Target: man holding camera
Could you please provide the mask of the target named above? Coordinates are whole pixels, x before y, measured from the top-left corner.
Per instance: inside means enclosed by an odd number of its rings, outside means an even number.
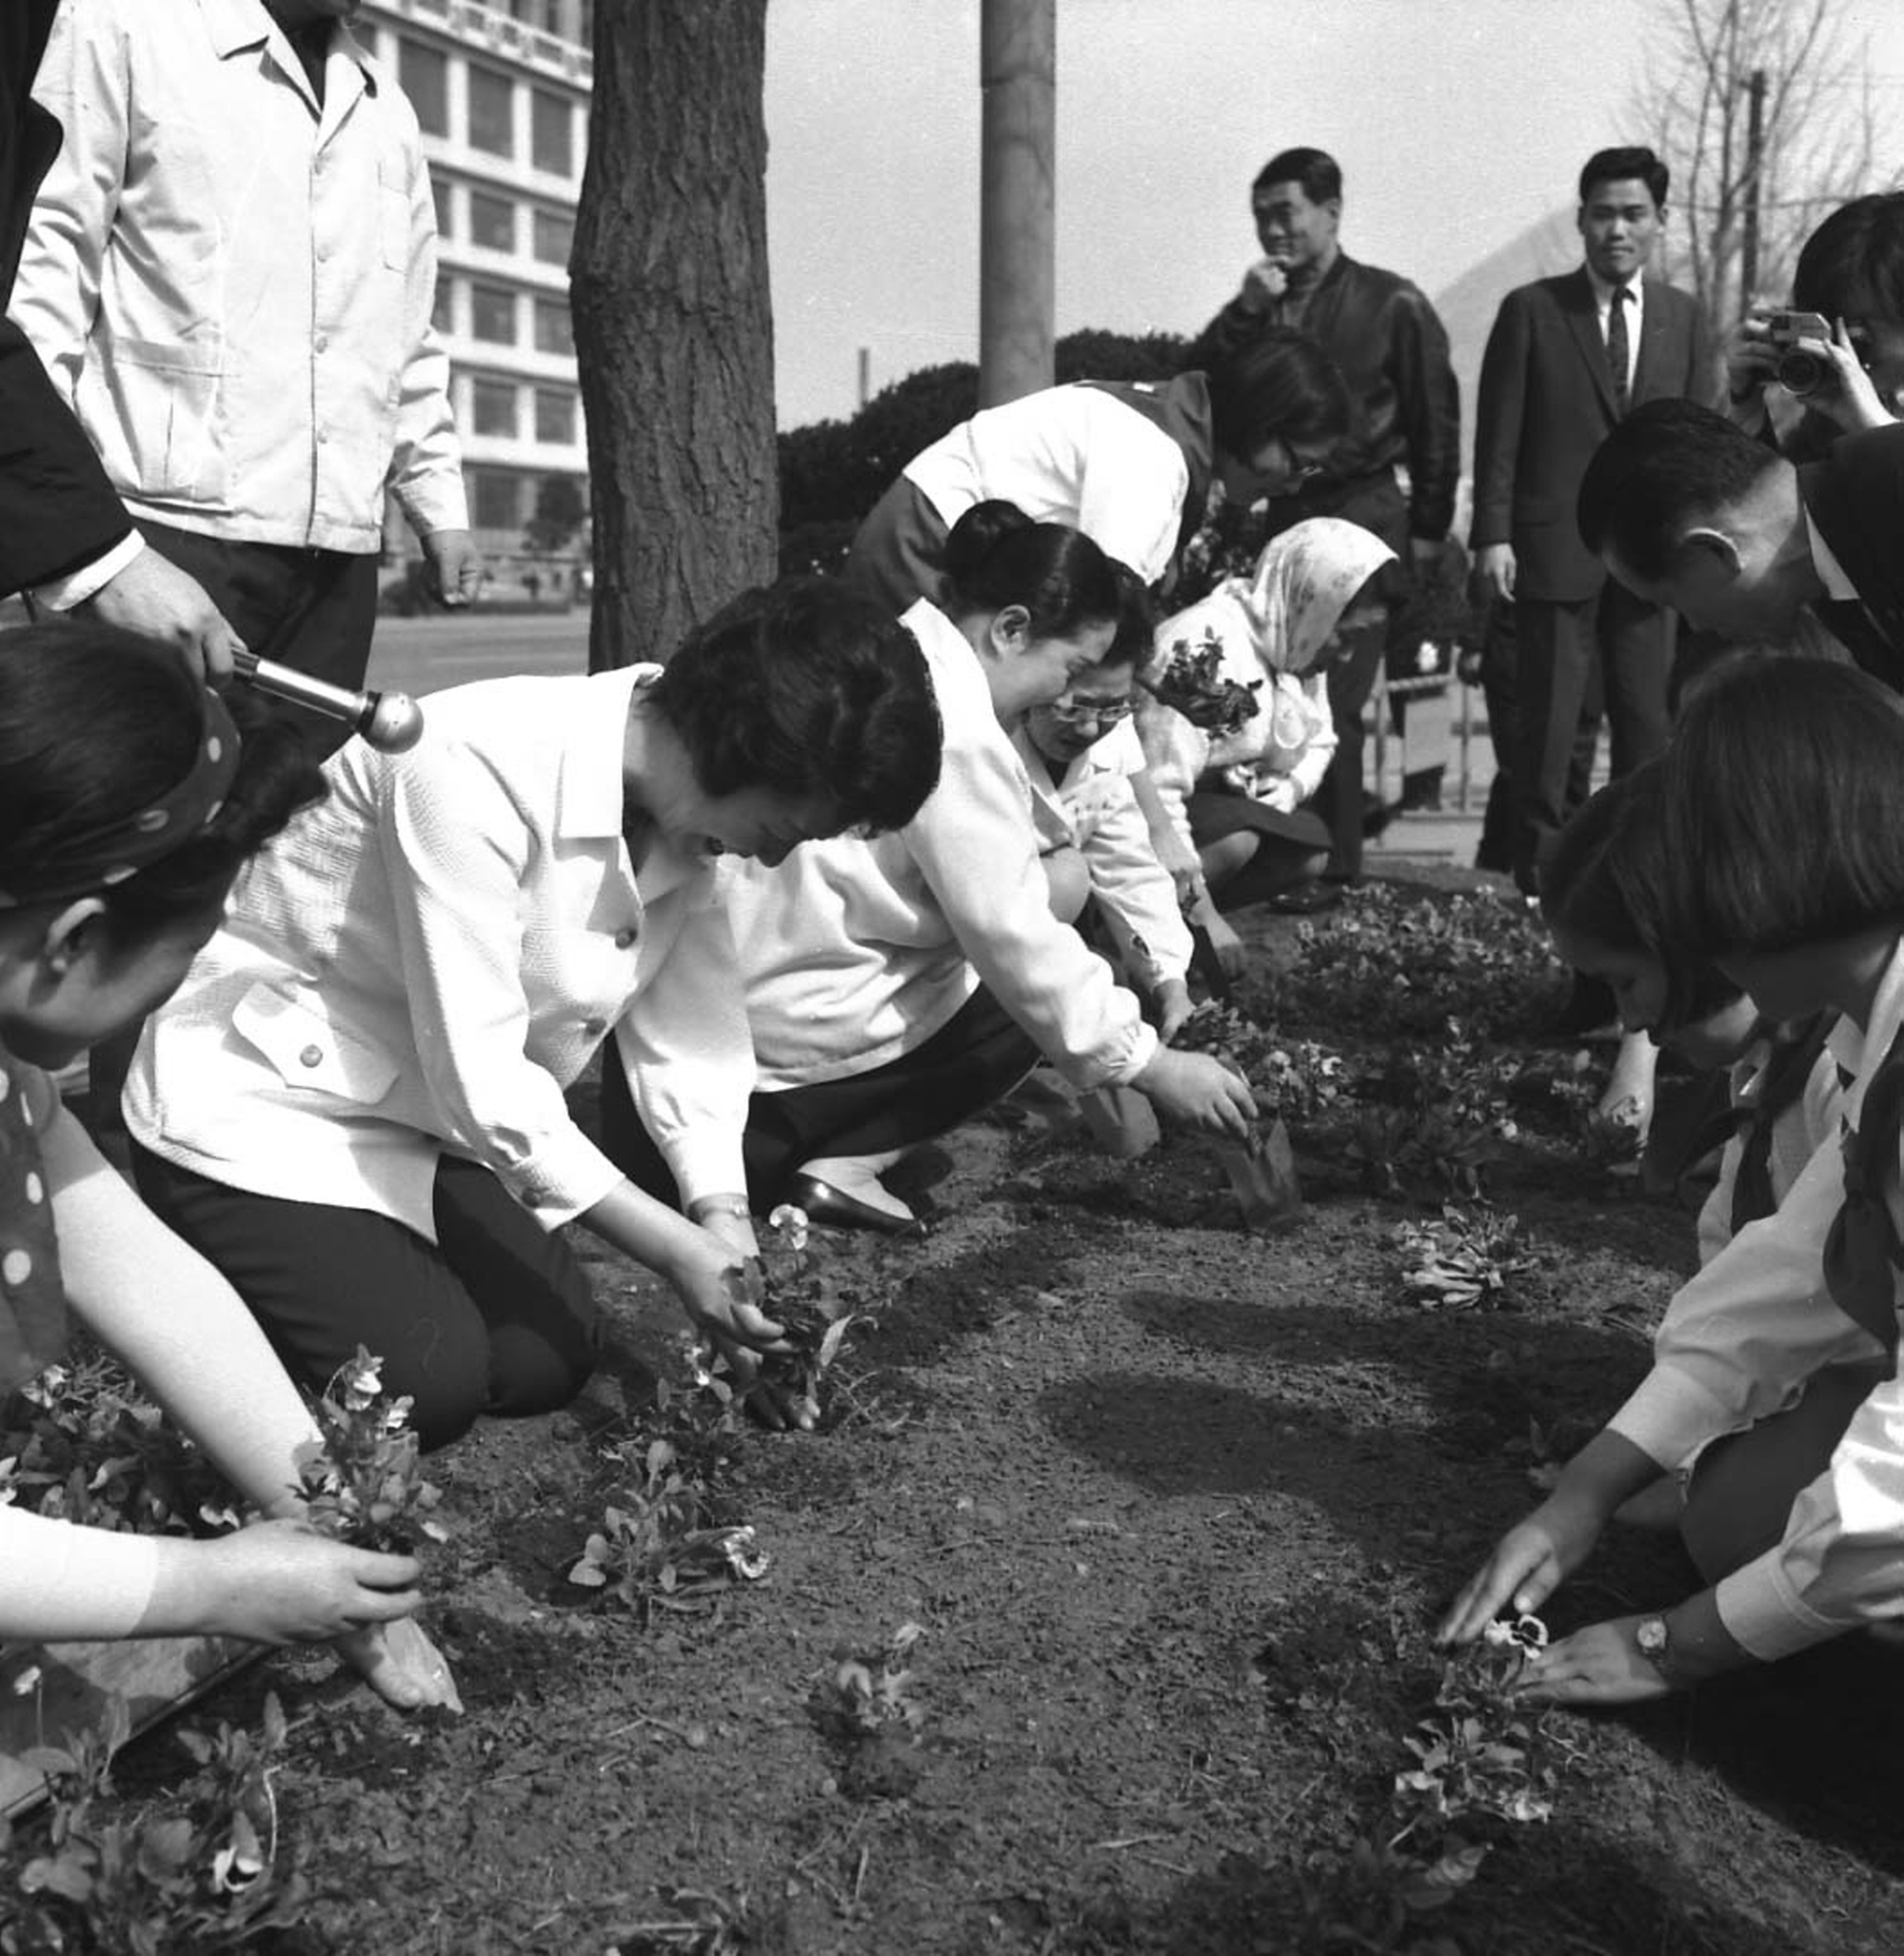
[[[1585,249],[1581,268],[1516,288],[1501,303],[1486,349],[1478,388],[1472,537],[1478,573],[1497,601],[1513,604],[1518,735],[1514,768],[1513,867],[1517,883],[1531,893],[1562,823],[1582,796],[1601,714],[1611,721],[1612,771],[1616,777],[1663,750],[1668,735],[1667,682],[1676,628],[1673,617],[1608,578],[1598,560],[1582,546],[1575,523],[1576,492],[1594,450],[1636,404],[1666,397],[1714,398],[1716,369],[1699,310],[1690,294],[1645,275],[1663,221],[1669,171],[1650,148],[1600,150],[1580,171],[1577,223]],[[1605,1018],[1603,1000],[1581,1004]]]

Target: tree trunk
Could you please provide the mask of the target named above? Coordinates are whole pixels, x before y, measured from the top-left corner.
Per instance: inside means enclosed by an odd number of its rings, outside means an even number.
[[[763,99],[766,0],[616,0],[598,8],[590,137],[571,263],[572,302],[591,474],[595,578],[590,670],[666,658],[691,629],[740,590],[773,577],[778,506]]]

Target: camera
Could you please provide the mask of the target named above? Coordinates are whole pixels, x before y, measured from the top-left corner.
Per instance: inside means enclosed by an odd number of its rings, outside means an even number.
[[[1795,343],[1807,338],[1831,343],[1833,336],[1829,321],[1814,312],[1780,310],[1767,314],[1767,331],[1777,351],[1775,378],[1793,395],[1804,398],[1835,384],[1835,370],[1830,359],[1804,349]]]

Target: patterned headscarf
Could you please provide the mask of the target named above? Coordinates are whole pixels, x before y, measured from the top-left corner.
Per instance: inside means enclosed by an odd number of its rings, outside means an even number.
[[[133,813],[93,829],[62,838],[29,862],[10,862],[0,853],[0,910],[66,899],[108,889],[178,850],[205,831],[220,811],[237,769],[241,741],[226,706],[214,692],[203,688],[201,734],[189,770],[170,790]]]
[[[1226,593],[1239,604],[1254,639],[1257,654],[1266,670],[1302,676],[1312,667],[1336,630],[1344,611],[1370,578],[1396,554],[1368,529],[1342,518],[1307,519],[1272,540],[1260,553],[1253,578],[1228,580],[1212,597]]]

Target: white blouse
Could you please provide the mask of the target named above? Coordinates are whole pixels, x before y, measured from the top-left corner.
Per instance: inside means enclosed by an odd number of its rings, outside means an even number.
[[[660,670],[648,665],[586,677],[502,679],[450,689],[428,698],[424,741],[407,754],[383,754],[354,740],[326,764],[330,797],[300,817],[249,865],[222,926],[172,998],[149,1023],[125,1097],[129,1129],[145,1148],[210,1178],[263,1195],[371,1210],[430,1238],[437,1157],[446,1150],[485,1164],[551,1230],[597,1204],[623,1176],[570,1117],[564,1095],[612,1031],[640,1113],[675,1174],[684,1199],[744,1186],[740,1145],[753,1072],[732,949],[712,864],[656,841],[637,876],[623,840],[625,732],[635,693]]]
[[[1835,1133],[1823,1141],[1774,1216],[1749,1224],[1676,1294],[1656,1334],[1654,1369],[1608,1424],[1670,1471],[1709,1439],[1737,1431],[1796,1401],[1806,1381],[1830,1365],[1874,1361],[1881,1355],[1872,1336],[1839,1310],[1824,1285],[1822,1252],[1844,1195],[1842,1152]],[[1904,1382],[1894,1366],[1855,1412],[1825,1472],[1797,1495],[1780,1543],[1716,1586],[1720,1618],[1747,1651],[1769,1662],[1871,1620],[1904,1616]],[[1854,1077],[1844,1103],[1845,1121],[1856,1128],[1869,1078],[1904,1026],[1904,947],[1893,953],[1865,1034],[1842,1019],[1829,1035],[1828,1053]],[[1904,1229],[1904,1180],[1894,1160],[1886,1196],[1894,1227]]]
[[[952,1018],[982,982],[1064,1075],[1081,1087],[1127,1082],[1149,1062],[1159,1044],[1134,996],[1049,908],[1027,771],[1000,724],[978,656],[951,620],[923,599],[903,616],[925,657],[944,728],[941,780],[910,824],[870,841],[843,838],[802,845],[777,868],[737,863],[727,897],[762,1090],[778,1091],[865,1073],[917,1047]]]
[[[1170,876],[1158,859],[1146,819],[1136,798],[1130,778],[1145,769],[1145,759],[1133,723],[1126,720],[1075,758],[1058,781],[1022,727],[1012,737],[1032,789],[1046,850],[1069,844],[1082,855],[1094,894],[1142,981],[1153,990],[1164,982],[1186,978],[1194,946]]]

